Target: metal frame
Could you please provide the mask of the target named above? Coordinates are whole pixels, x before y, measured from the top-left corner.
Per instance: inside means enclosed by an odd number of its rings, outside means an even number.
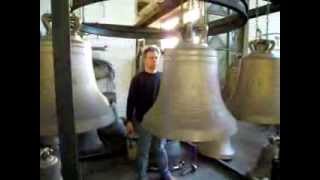
[[[204,1],[223,6],[228,8],[234,11],[238,14],[228,16],[222,19],[221,19],[214,21],[208,23],[209,28],[208,35],[215,35],[223,33],[226,33],[243,26],[247,23],[248,18],[247,14],[248,10],[248,5],[246,0],[231,0],[227,1],[223,0],[204,0]]]
[[[180,5],[181,0],[167,0],[162,3],[162,9],[161,13],[157,13],[146,21],[141,24],[138,24],[138,26],[124,26],[105,24],[100,24],[84,23],[81,31],[94,34],[99,33],[99,35],[106,36],[128,38],[132,38],[136,39],[143,38],[157,38],[162,37],[168,32],[160,31],[157,32],[150,29],[146,28],[146,26],[152,23],[166,13],[167,13]],[[220,5],[228,8],[238,13],[218,20],[214,21],[208,23],[209,28],[208,35],[210,36],[228,32],[241,27],[247,23],[248,19],[247,13],[248,11],[248,5],[246,0],[202,0],[207,2]],[[104,0],[73,0],[73,4],[72,11],[83,6],[102,1]],[[183,2],[186,0],[182,0]]]
[[[94,23],[83,23],[81,29],[80,28],[81,31],[86,33],[100,35],[104,36],[119,37],[138,39],[148,38],[153,39],[159,39],[171,36],[178,35],[178,31],[162,31],[158,29],[154,28],[145,28],[129,26],[119,25],[104,24]]]
[[[266,15],[268,12],[268,5],[264,5],[266,6],[263,6],[249,10],[248,15],[249,19],[257,17],[256,14],[257,13],[258,13],[258,17],[261,16]],[[269,14],[276,12],[279,12],[280,10],[280,4],[276,4],[272,3],[273,4],[270,4]]]

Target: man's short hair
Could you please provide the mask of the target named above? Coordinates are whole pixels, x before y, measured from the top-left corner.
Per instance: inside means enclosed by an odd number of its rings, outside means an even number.
[[[150,52],[155,52],[160,56],[161,55],[161,51],[160,50],[157,46],[153,45],[150,46],[148,46],[145,50],[144,48],[143,54],[143,58],[145,58],[147,53]]]

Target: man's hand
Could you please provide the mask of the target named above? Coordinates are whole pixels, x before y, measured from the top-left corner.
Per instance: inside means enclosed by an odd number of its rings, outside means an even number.
[[[129,123],[128,121],[126,125],[128,137],[132,137],[134,134],[134,129],[133,125],[131,121],[129,121]]]

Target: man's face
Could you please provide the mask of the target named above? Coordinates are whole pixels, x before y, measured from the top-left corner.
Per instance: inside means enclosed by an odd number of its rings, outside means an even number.
[[[159,63],[159,56],[156,52],[150,51],[146,53],[145,60],[145,67],[152,71],[157,70]]]

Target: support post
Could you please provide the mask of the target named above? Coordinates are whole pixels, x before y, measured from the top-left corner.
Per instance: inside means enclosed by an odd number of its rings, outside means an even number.
[[[69,0],[51,0],[52,14],[52,22],[54,61],[55,85],[56,97],[57,115],[59,135],[60,149],[62,165],[62,175],[64,180],[79,180],[81,179],[79,167],[76,138],[74,118],[73,102],[72,87],[71,64],[70,49],[70,37],[69,14]]]

